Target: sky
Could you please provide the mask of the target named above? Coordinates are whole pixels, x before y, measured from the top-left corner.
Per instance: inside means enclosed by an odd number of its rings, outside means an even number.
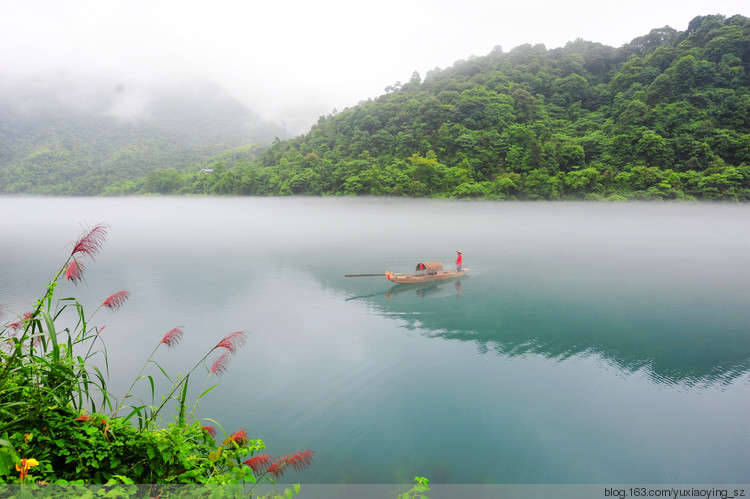
[[[161,82],[174,79],[208,78],[225,88],[262,117],[286,126],[291,132],[302,133],[320,117],[383,94],[386,87],[398,81],[407,82],[415,70],[423,77],[429,70],[448,67],[458,60],[485,55],[499,45],[505,52],[521,44],[543,44],[550,50],[578,38],[618,47],[656,28],[669,26],[682,32],[694,16],[712,14],[750,16],[750,3],[746,0],[566,0],[519,0],[514,2],[482,0],[262,0],[0,0],[0,74],[25,75],[64,68],[90,75],[120,74],[146,82]]]

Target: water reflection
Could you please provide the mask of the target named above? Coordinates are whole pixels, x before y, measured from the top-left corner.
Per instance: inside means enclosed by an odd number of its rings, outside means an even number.
[[[365,301],[383,315],[404,321],[407,329],[420,330],[428,337],[475,343],[480,352],[502,356],[542,355],[547,358],[561,360],[583,354],[597,354],[628,373],[643,369],[655,381],[660,383],[713,384],[729,383],[750,369],[750,340],[747,311],[729,310],[709,300],[699,304],[689,302],[677,307],[667,307],[664,298],[644,297],[627,293],[592,295],[582,293],[554,294],[514,287],[511,283],[494,282],[490,275],[479,275],[471,279],[447,283],[415,285],[396,285],[382,292],[348,298]]]
[[[424,298],[432,296],[442,296],[452,292],[457,295],[461,295],[462,282],[459,280],[445,283],[432,283],[410,284],[397,284],[385,292],[385,296],[390,299],[394,299],[397,295],[409,292],[414,293],[417,298]]]
[[[392,300],[397,298],[404,293],[412,294],[418,298],[423,298],[443,296],[447,293],[454,293],[457,295],[461,295],[462,284],[462,280],[438,283],[433,282],[421,283],[410,283],[412,284],[403,283],[394,285],[384,292],[371,293],[367,295],[348,297],[345,301],[356,300],[363,300],[372,298],[385,296],[387,299]]]

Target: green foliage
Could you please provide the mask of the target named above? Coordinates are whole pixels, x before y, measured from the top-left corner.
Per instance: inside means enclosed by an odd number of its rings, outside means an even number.
[[[416,476],[414,479],[415,484],[413,488],[406,492],[398,495],[398,499],[413,499],[417,498],[424,499],[428,499],[424,493],[430,490],[429,485],[428,487],[429,481],[427,478]]]
[[[750,19],[742,16],[697,16],[682,33],[668,27],[655,29],[618,49],[579,39],[553,50],[540,45],[522,45],[505,54],[498,48],[486,56],[457,62],[451,67],[413,76],[408,83],[389,86],[384,95],[338,113],[321,117],[308,133],[290,140],[277,140],[255,155],[238,154],[238,149],[188,170],[166,162],[160,168],[131,179],[80,177],[87,168],[87,143],[70,141],[63,150],[48,145],[26,154],[16,182],[6,183],[5,192],[26,192],[47,181],[41,192],[64,193],[248,195],[359,195],[510,199],[696,199],[750,201],[750,185],[745,173],[750,155]],[[66,164],[75,160],[81,169],[72,180],[45,177],[45,165]],[[129,145],[117,156],[138,165],[142,146]]]
[[[750,199],[748,179],[737,172],[750,162],[747,137],[750,132],[750,88],[747,77],[750,66],[750,19],[710,16],[694,20],[686,33],[667,28],[655,29],[618,50],[578,39],[561,49],[548,50],[542,46],[521,46],[506,54],[498,51],[431,72],[421,81],[391,88],[385,95],[334,115],[324,117],[304,136],[274,144],[258,159],[236,169],[255,173],[237,194],[374,195],[508,199],[580,199],[617,197],[627,199]],[[719,160],[725,165],[717,170],[710,169]],[[316,163],[304,160],[315,153]]]
[[[521,46],[506,54],[496,50],[487,56],[458,62],[452,68],[430,72],[423,80],[414,76],[408,84],[391,86],[385,95],[336,114],[322,117],[308,134],[286,141],[277,141],[259,157],[228,167],[223,163],[208,174],[181,173],[181,182],[171,170],[151,174],[141,192],[247,195],[357,195],[510,199],[718,199],[746,201],[750,198],[750,185],[744,172],[750,160],[750,88],[747,77],[750,66],[750,20],[743,17],[708,16],[694,19],[685,33],[668,28],[655,29],[618,50],[578,39],[561,49],[548,50],[542,46]],[[172,187],[148,183],[150,178],[171,179]]]
[[[73,297],[62,297],[64,284],[81,280],[84,263],[98,252],[106,236],[106,226],[97,225],[76,242],[70,255],[31,312],[0,326],[0,483],[89,484],[245,484],[252,488],[263,482],[273,483],[287,468],[302,469],[311,464],[313,451],[303,451],[276,458],[260,453],[265,447],[263,441],[249,439],[243,429],[225,435],[221,442],[214,439],[217,429],[192,419],[198,400],[215,388],[216,383],[202,390],[193,404],[187,400],[189,379],[203,369],[206,373],[206,384],[225,369],[227,356],[233,355],[244,342],[246,334],[242,331],[231,333],[210,350],[187,374],[171,377],[152,359],[160,346],[175,347],[183,336],[182,328],[176,328],[166,333],[150,355],[128,391],[118,400],[108,389],[108,363],[102,328],[90,327],[95,313],[87,316],[81,303]],[[155,392],[154,374],[147,373],[149,367],[156,367],[156,374],[165,376],[172,384],[168,393],[159,398]],[[130,293],[120,291],[107,298],[100,306],[114,310],[123,305]],[[151,395],[150,401],[136,400],[131,394],[133,386],[147,381]],[[167,405],[175,406],[175,420],[163,427],[158,416]]]

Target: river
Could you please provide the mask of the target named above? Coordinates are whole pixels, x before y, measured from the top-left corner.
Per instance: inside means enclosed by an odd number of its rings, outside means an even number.
[[[29,310],[84,228],[101,222],[110,225],[108,240],[76,289],[66,283],[65,293],[76,294],[91,312],[111,293],[126,288],[132,296],[120,311],[98,310],[92,322],[104,326],[114,391],[124,390],[164,332],[182,325],[186,335],[178,348],[159,350],[156,359],[168,372],[185,371],[227,333],[244,329],[251,334],[215,390],[202,400],[197,415],[218,421],[227,432],[244,427],[251,437],[263,439],[272,455],[310,448],[316,452],[312,468],[283,478],[304,483],[408,483],[416,475],[430,477],[431,483],[572,484],[627,483],[750,483],[750,206],[731,204],[510,203],[372,199],[242,198],[44,198],[0,197],[0,303],[16,314]],[[450,269],[460,248],[469,277],[424,288],[395,287],[383,277],[346,278],[345,274],[411,271],[418,262],[437,260]]]

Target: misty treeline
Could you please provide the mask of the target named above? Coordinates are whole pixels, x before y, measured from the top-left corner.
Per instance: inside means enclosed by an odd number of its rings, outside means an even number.
[[[154,89],[131,83],[120,83],[118,78],[89,81],[72,72],[53,71],[6,83],[0,86],[0,192],[72,195],[98,195],[110,188],[143,177],[152,171],[167,168],[187,170],[205,161],[232,160],[255,157],[258,146],[249,143],[267,143],[285,132],[282,128],[264,121],[217,85],[198,80]]]
[[[183,171],[169,164],[140,178],[111,183],[100,190],[105,194],[156,193],[167,194],[278,195],[359,195],[510,199],[699,199],[750,200],[750,18],[711,15],[695,17],[684,31],[660,27],[618,49],[579,39],[551,51],[542,45],[522,45],[506,53],[499,47],[487,55],[456,62],[451,68],[429,71],[423,80],[416,71],[408,82],[392,84],[381,97],[319,119],[307,134],[288,140],[276,140],[256,158],[220,158]]]

